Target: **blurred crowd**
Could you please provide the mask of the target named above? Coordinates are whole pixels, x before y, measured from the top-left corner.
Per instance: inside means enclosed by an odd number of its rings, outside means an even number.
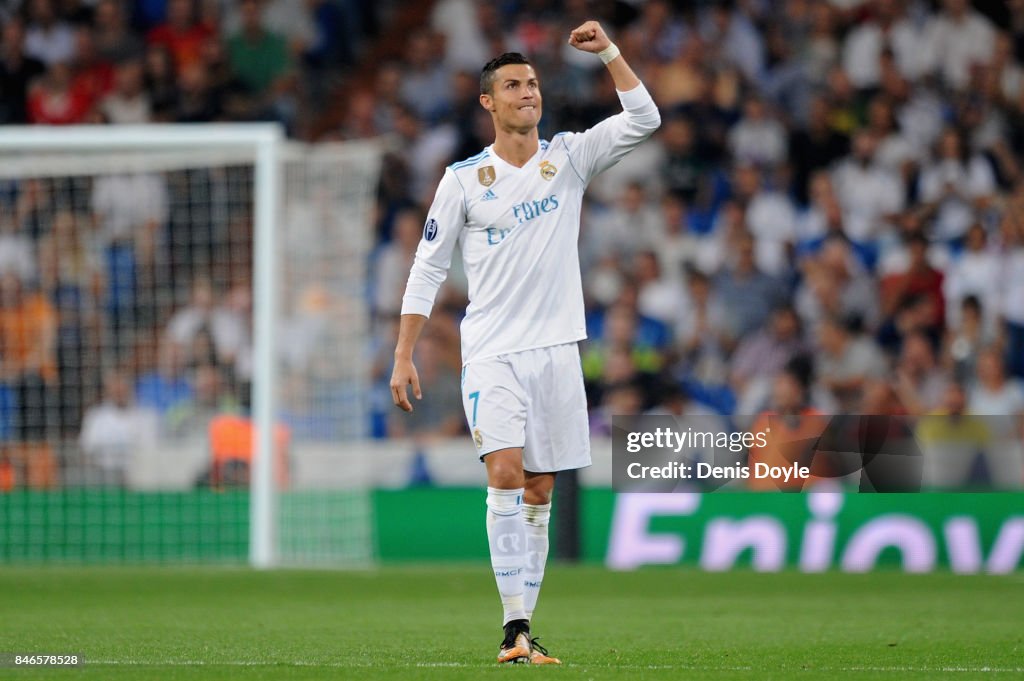
[[[585,201],[580,243],[589,337],[581,348],[594,435],[607,435],[616,413],[720,414],[742,427],[761,413],[1024,414],[1024,21],[1024,0],[538,0],[399,2],[340,0],[0,0],[0,124],[134,123],[274,120],[306,140],[387,139],[366,297],[373,316],[371,435],[429,441],[463,432],[458,324],[466,304],[466,283],[457,258],[416,353],[426,398],[399,419],[387,387],[403,289],[436,185],[446,165],[474,155],[494,139],[490,117],[477,103],[479,69],[493,55],[519,50],[535,63],[545,100],[541,136],[590,127],[621,108],[600,60],[566,46],[567,31],[590,17],[601,20],[661,107],[663,125],[656,135],[592,183]],[[0,484],[53,484],[61,456],[50,448],[54,437],[76,443],[88,463],[117,480],[133,447],[154,435],[196,434],[216,414],[245,409],[251,372],[251,179],[232,170],[208,170],[0,182]]]
[[[122,482],[131,456],[160,439],[202,438],[215,417],[246,410],[251,376],[252,170],[244,167],[203,167],[165,172],[120,171],[109,163],[98,162],[96,169],[78,177],[43,176],[0,180],[0,490],[23,484],[41,488],[62,481]],[[331,93],[358,68],[357,60],[373,46],[381,15],[393,4],[336,0],[2,0],[0,12],[0,125],[131,124],[278,121],[294,136],[308,135],[331,110]]]
[[[379,4],[347,0],[5,0],[0,3],[0,94],[0,124],[65,124],[88,123],[133,124],[165,122],[279,121],[292,133],[305,133],[323,111],[326,97],[346,68],[352,68],[375,30]]]
[[[612,414],[728,414],[741,427],[761,413],[1024,414],[1024,103],[1024,1],[970,2],[966,0],[781,0],[490,2],[439,0],[433,7],[432,30],[410,37],[405,60],[380,66],[375,89],[354,93],[342,132],[352,137],[391,132],[401,138],[401,152],[390,155],[381,188],[380,238],[372,290],[378,333],[378,436],[413,433],[426,440],[460,429],[458,321],[465,304],[465,286],[457,261],[426,332],[419,365],[429,412],[413,420],[388,416],[387,380],[401,295],[435,185],[445,165],[473,155],[493,140],[489,115],[476,104],[478,67],[494,54],[517,50],[529,56],[539,73],[544,103],[542,138],[561,130],[583,130],[619,110],[612,83],[599,61],[566,45],[567,30],[593,15],[601,20],[662,109],[663,126],[655,136],[594,182],[587,194],[580,239],[589,339],[581,346],[594,435],[609,434]]]

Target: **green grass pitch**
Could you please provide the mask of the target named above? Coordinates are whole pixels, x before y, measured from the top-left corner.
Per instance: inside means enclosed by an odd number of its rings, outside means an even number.
[[[83,653],[88,663],[76,669],[1,669],[0,679],[118,680],[129,679],[190,680],[453,679],[520,678],[589,679],[1024,679],[1024,576],[967,577],[948,574],[910,575],[888,572],[865,575],[733,572],[713,575],[685,569],[652,569],[616,574],[594,567],[550,567],[533,630],[565,664],[561,667],[500,667],[493,663],[500,637],[500,607],[487,565],[392,568],[361,572],[146,568],[0,568],[0,652]]]

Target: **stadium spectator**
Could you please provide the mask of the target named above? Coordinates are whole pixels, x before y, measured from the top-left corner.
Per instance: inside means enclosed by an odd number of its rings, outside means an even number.
[[[672,116],[664,122],[660,135],[665,154],[660,173],[664,178],[667,191],[678,196],[689,203],[694,201],[701,186],[702,175],[706,169],[705,165],[697,151],[698,141],[692,124],[687,118],[680,116]]]
[[[977,362],[977,382],[968,390],[968,409],[972,414],[987,415],[1004,415],[1019,416],[1024,415],[1024,387],[1019,381],[1007,378],[1000,353],[996,348],[990,347],[980,351]]]
[[[929,489],[962,489],[971,482],[972,467],[979,456],[992,446],[993,434],[985,419],[967,415],[965,386],[952,382],[946,387],[940,403],[926,416],[918,421],[914,436],[925,445],[922,474],[922,484]]]
[[[943,290],[944,275],[928,262],[928,239],[919,232],[912,232],[907,238],[908,263],[905,269],[883,276],[879,288],[882,316],[888,320],[894,320],[898,313],[917,301],[922,302],[927,308],[924,321],[927,331],[931,337],[938,338],[945,323],[945,304]]]
[[[99,479],[94,481],[107,485],[125,485],[133,459],[145,455],[146,450],[155,446],[158,435],[158,419],[154,411],[135,405],[130,376],[124,371],[114,370],[106,373],[103,380],[103,401],[89,408],[84,415],[79,443],[88,463],[93,467]]]
[[[0,91],[3,95],[0,99],[0,124],[23,124],[29,122],[28,109],[28,100],[31,82],[45,72],[45,65],[39,60],[26,53],[25,46],[25,32],[24,25],[18,17],[12,17],[3,24],[0,41]]]
[[[750,446],[749,451],[748,465],[753,467],[757,462],[773,466],[786,466],[796,462],[811,469],[813,475],[806,481],[795,479],[781,483],[777,480],[752,478],[748,482],[749,488],[761,490],[782,489],[798,489],[828,475],[830,471],[823,465],[824,459],[815,460],[814,454],[815,448],[803,446],[801,451],[799,443],[812,442],[816,444],[829,423],[823,412],[814,407],[812,398],[813,368],[810,356],[798,355],[791,358],[771,382],[769,403],[749,427],[749,432],[766,434],[766,446]]]
[[[706,57],[704,41],[698,38],[691,38],[685,42],[670,61],[658,65],[654,73],[653,89],[662,105],[670,110],[676,110],[697,103],[711,88],[712,75],[703,70],[703,62]]]
[[[898,0],[871,0],[868,18],[856,26],[845,39],[843,54],[843,65],[857,89],[868,90],[877,87],[881,80],[881,62],[885,51],[892,51],[897,66],[904,77],[914,80],[922,73],[925,43],[920,31],[906,15],[906,5]]]
[[[907,336],[904,341],[895,367],[896,389],[902,403],[910,414],[917,415],[928,413],[939,406],[949,383],[947,375],[937,363],[932,343],[924,333],[916,332]]]
[[[814,325],[826,316],[837,316],[846,319],[857,319],[868,328],[873,328],[877,325],[879,317],[876,288],[873,281],[847,240],[842,236],[832,235],[825,239],[818,252],[804,260],[802,267],[804,276],[794,295],[794,304],[802,319],[809,324]]]
[[[100,176],[94,183],[91,198],[91,207],[97,219],[99,246],[107,246],[120,243],[141,240],[140,231],[155,231],[167,220],[168,200],[166,180],[157,174],[134,173]]]
[[[306,375],[317,370],[312,361],[318,347],[329,341],[330,321],[336,310],[336,306],[329,291],[320,282],[313,282],[297,289],[295,299],[288,307],[289,313],[282,319],[280,329],[281,347],[280,354],[286,366],[294,372]],[[237,319],[245,321],[250,315],[238,314],[246,307],[236,305],[233,310]],[[244,352],[248,352],[252,335],[247,333],[242,347]],[[251,377],[251,366],[247,372]]]
[[[882,168],[899,177],[906,192],[918,167],[927,154],[925,149],[916,149],[908,137],[903,133],[895,116],[891,102],[884,96],[874,96],[868,105],[867,118],[868,128],[879,142],[874,161]]]
[[[644,393],[637,381],[626,381],[606,384],[602,390],[602,400],[599,406],[591,410],[589,419],[591,435],[595,437],[608,437],[612,435],[613,427],[612,418],[641,414],[644,406]]]
[[[74,30],[75,44],[75,57],[73,65],[73,72],[72,89],[76,92],[81,92],[88,100],[90,109],[94,106],[114,88],[114,65],[101,56],[97,51],[93,34],[89,26],[79,26]]]
[[[875,157],[878,146],[878,139],[870,129],[861,129],[854,134],[852,145],[852,153],[840,162],[834,170],[833,181],[837,197],[844,211],[843,224],[846,235],[854,242],[861,243],[874,240],[885,231],[886,224],[905,208],[905,192],[898,175],[877,163]]]
[[[958,382],[967,383],[976,375],[978,355],[982,348],[990,345],[995,342],[996,328],[985,323],[981,302],[976,296],[968,295],[962,300],[957,317],[957,324],[947,329],[944,344],[944,364]]]
[[[811,99],[809,103],[806,124],[789,133],[788,152],[793,176],[791,190],[799,204],[806,205],[813,196],[812,180],[833,163],[847,154],[849,150],[849,138],[832,127],[830,120],[830,110],[828,101],[820,95]]]
[[[212,27],[201,22],[196,14],[194,0],[166,0],[166,21],[156,26],[149,31],[146,38],[148,44],[166,47],[173,57],[177,68],[182,70],[200,63],[203,45],[206,41],[214,38],[215,34]]]
[[[961,321],[960,312],[962,301],[968,296],[974,296],[986,314],[985,325],[990,328],[994,328],[1000,285],[992,273],[997,271],[999,266],[999,256],[989,248],[987,232],[978,222],[969,228],[965,238],[964,250],[953,257],[947,268],[943,286],[943,293],[946,303],[947,322],[952,327],[958,326]]]
[[[479,15],[484,4],[475,0],[441,0],[435,4],[431,14],[432,29],[444,35],[445,62],[449,70],[456,71],[465,69],[475,71],[490,58],[489,49]]]
[[[202,363],[195,366],[190,375],[192,390],[190,397],[178,401],[164,414],[162,431],[165,436],[173,439],[192,440],[206,437],[211,421],[219,415],[228,414],[238,414],[242,408],[228,386],[220,368],[210,363]]]
[[[809,349],[802,336],[801,324],[794,309],[787,307],[775,309],[763,328],[741,340],[731,358],[730,365],[730,384],[738,399],[737,410],[738,414],[756,414],[763,408],[771,389],[770,382],[788,363],[793,357],[806,353]]]
[[[49,232],[52,222],[54,210],[53,203],[50,199],[52,195],[53,182],[45,179],[32,178],[21,181],[16,188],[17,196],[14,209],[14,219],[19,224],[22,231],[36,241]]]
[[[144,78],[146,90],[151,100],[154,120],[161,122],[173,122],[173,112],[178,96],[177,75],[172,53],[164,44],[151,44],[146,47],[144,58]]]
[[[56,482],[56,461],[48,438],[52,436],[57,413],[54,397],[58,378],[56,351],[57,316],[52,304],[39,292],[29,290],[15,274],[9,272],[0,276],[0,383],[9,390],[13,400],[7,456],[22,473],[18,477],[33,487],[48,487]]]
[[[225,44],[218,40],[211,40],[206,42],[203,48],[203,70],[205,81],[211,97],[217,104],[219,111],[219,117],[223,120],[232,120],[249,121],[264,118],[273,113],[267,110],[266,98],[259,93],[252,92],[233,69]],[[285,98],[281,100],[283,107],[282,122],[291,123],[292,116],[287,116],[289,100]],[[289,87],[282,87],[286,92]]]
[[[675,330],[676,348],[680,358],[680,368],[683,374],[691,377],[700,383],[713,384],[725,383],[727,376],[725,359],[735,342],[728,312],[719,300],[707,275],[696,269],[690,269],[687,278],[687,298],[689,305],[685,308],[682,320]]]
[[[408,273],[421,237],[425,217],[421,211],[414,209],[402,210],[395,218],[394,239],[382,247],[376,259],[376,266],[374,288],[375,314],[386,317],[399,313]]]
[[[218,304],[218,297],[211,281],[202,276],[193,283],[191,303],[178,311],[170,318],[166,328],[166,341],[176,346],[177,350],[186,354],[185,365],[200,365],[212,364],[219,367],[233,367],[240,351],[248,345],[247,325],[239,313],[223,303]]]
[[[1024,379],[1024,296],[1017,294],[1024,288],[1024,226],[1019,221],[1019,210],[1022,203],[1020,193],[1024,185],[1020,185],[1003,219],[1001,227],[1002,249],[999,277],[1001,289],[999,312],[1004,322],[1004,331],[1006,338],[1006,364],[1008,372],[1015,377]]]
[[[152,409],[162,416],[179,402],[193,399],[193,387],[187,376],[185,352],[173,343],[164,343],[157,333],[140,339],[133,359],[136,378],[134,388],[136,402],[142,407]]]
[[[669,61],[676,55],[687,41],[694,39],[693,28],[673,14],[671,4],[665,0],[650,0],[640,6],[640,16],[629,28],[630,33],[634,35],[637,43],[646,47],[657,62],[662,63]]]
[[[727,428],[723,419],[713,409],[691,397],[678,381],[667,375],[662,374],[654,385],[653,395],[655,404],[645,411],[645,415],[665,415],[684,418],[693,417],[700,417],[699,421],[702,425],[702,429],[710,431],[726,432]],[[705,424],[710,427],[704,428]]]
[[[218,92],[213,89],[209,79],[209,75],[202,64],[192,64],[182,68],[178,75],[176,98],[173,107],[173,121],[183,123],[208,123],[220,120],[223,112],[223,103]]]
[[[117,339],[151,316],[152,311],[144,308],[146,301],[140,294],[148,292],[140,290],[139,282],[153,280],[150,271],[154,263],[158,241],[158,233],[167,222],[169,201],[164,176],[147,173],[133,173],[101,176],[94,180],[91,196],[91,208],[98,227],[96,234],[97,246],[104,263],[107,286],[104,305],[110,317],[111,328],[118,330]]]
[[[984,208],[989,204],[996,189],[995,175],[988,160],[980,154],[972,154],[958,131],[947,128],[941,135],[935,161],[923,169],[920,180],[920,197],[927,207],[935,212],[935,236],[940,239],[951,240],[961,238],[975,219],[975,211]]]
[[[419,118],[428,123],[436,123],[451,106],[448,96],[448,88],[449,74],[437,56],[439,37],[431,31],[418,31],[408,37],[400,87],[401,98],[404,104],[412,109]]]
[[[37,271],[33,240],[22,228],[21,221],[17,220],[15,216],[3,211],[0,215],[0,277],[7,273],[12,273],[24,282],[29,282],[36,276]]]
[[[988,347],[979,354],[977,366],[977,380],[969,390],[966,402],[968,413],[986,417],[984,421],[996,441],[985,450],[990,481],[996,488],[1013,488],[1019,485],[1024,474],[1024,452],[1021,448],[1021,435],[1024,430],[1024,383],[1006,376],[1000,351],[994,347]]]
[[[29,121],[34,124],[47,125],[66,125],[86,122],[92,107],[92,100],[88,91],[74,86],[73,73],[68,63],[55,62],[49,68],[44,76],[37,80],[30,90],[27,104]]]
[[[633,372],[655,374],[661,369],[661,355],[641,326],[644,320],[633,305],[625,302],[619,302],[609,307],[603,316],[598,334],[587,341],[581,354],[584,379],[588,381],[605,383],[618,382],[634,376],[632,372],[619,372],[620,366],[612,363],[616,353],[624,353],[628,360],[628,365]]]
[[[113,90],[100,101],[100,110],[107,122],[114,124],[143,124],[151,121],[153,108],[151,97],[145,89],[143,65],[141,61],[130,58],[116,65]]]
[[[405,105],[398,105],[394,111],[394,130],[399,136],[404,158],[402,162],[406,164],[411,176],[409,194],[406,198],[421,206],[429,204],[432,189],[435,185],[435,181],[443,169],[458,141],[457,132],[452,125],[442,124],[431,127],[425,126],[413,108]]]
[[[242,82],[255,94],[275,98],[284,94],[290,86],[286,81],[291,78],[292,58],[285,37],[264,28],[262,4],[258,0],[240,0],[240,28],[227,39],[227,50],[230,64]]]
[[[743,116],[729,131],[728,140],[730,152],[735,160],[743,164],[751,164],[767,167],[773,167],[785,162],[787,158],[787,138],[785,128],[769,112],[765,102],[753,96],[744,103]]]
[[[299,57],[312,48],[317,39],[317,28],[310,10],[311,6],[317,4],[309,2],[297,3],[291,0],[264,0],[254,3],[249,0],[241,0],[228,4],[222,23],[222,31],[225,36],[232,36],[247,32],[258,32],[283,39],[286,52],[293,57]],[[249,25],[252,10],[256,10],[257,27]],[[254,9],[247,6],[251,4],[257,4]]]
[[[607,257],[621,257],[627,260],[643,249],[646,244],[656,243],[659,230],[659,220],[656,209],[648,200],[644,187],[637,183],[630,183],[622,190],[620,198],[612,208],[588,220],[586,227],[587,237],[581,244],[581,259],[591,265]]]
[[[54,0],[28,0],[28,22],[25,37],[25,51],[27,55],[40,61],[50,68],[59,63],[68,63],[75,59],[75,40],[72,28],[58,16]]]
[[[856,332],[848,322],[836,317],[826,317],[820,324],[817,330],[818,351],[816,373],[821,385],[832,395],[842,413],[853,413],[861,399],[866,381],[873,378],[882,378],[888,375],[888,364],[882,352],[872,340]]]
[[[816,3],[808,3],[805,11],[809,15],[806,20],[790,14],[792,35],[791,39],[798,45],[798,52],[808,83],[817,88],[822,88],[826,83],[829,73],[839,64],[841,45],[839,38],[838,11],[829,3]]]
[[[658,321],[671,328],[675,327],[679,322],[685,303],[682,298],[685,289],[681,289],[677,280],[668,276],[663,272],[656,252],[652,250],[644,250],[633,255],[633,266],[632,270],[633,280],[638,288],[637,309],[641,315]]]
[[[56,335],[56,357],[58,368],[58,385],[60,429],[65,434],[78,431],[85,405],[94,400],[99,386],[99,363],[96,359],[100,351],[100,336],[102,332],[99,305],[105,285],[102,266],[90,242],[87,217],[63,208],[54,215],[51,232],[39,240],[38,251],[41,290],[55,309],[58,320]]]
[[[865,381],[860,402],[856,413],[871,415],[889,415],[906,416],[906,411],[897,394],[892,381],[887,378],[870,378]]]
[[[772,309],[782,302],[786,294],[783,283],[763,272],[755,262],[755,250],[754,237],[748,233],[742,233],[738,237],[734,259],[717,278],[715,287],[731,324],[733,337],[737,339],[758,329],[766,320]]]
[[[119,0],[100,0],[95,4],[94,27],[94,38],[97,54],[109,63],[119,63],[127,60],[141,58],[145,48],[144,42],[139,35],[131,31],[125,13],[123,3]]]
[[[994,51],[990,67],[998,84],[998,90],[1001,100],[1006,103],[1015,102],[1024,88],[1024,68],[1018,63],[1014,53],[1013,35],[1005,31],[999,31],[996,36]]]
[[[739,4],[721,2],[713,4],[703,15],[700,22],[700,31],[703,38],[709,46],[713,46],[714,59],[737,67],[749,82],[756,82],[764,67],[764,55],[763,40],[752,20],[746,13],[746,8]]]
[[[661,201],[658,231],[655,238],[647,242],[646,247],[655,252],[666,278],[676,283],[677,287],[683,287],[686,270],[697,265],[703,241],[693,232],[694,221],[684,200],[677,194],[666,192]]]
[[[810,174],[806,193],[809,201],[798,214],[793,228],[797,242],[796,254],[801,255],[808,250],[812,251],[829,236],[840,236],[846,239],[843,227],[843,213],[835,193],[831,177],[827,170],[819,169]]]
[[[742,163],[735,169],[733,191],[735,200],[744,211],[743,220],[750,233],[756,240],[758,267],[771,276],[785,276],[790,266],[789,249],[795,240],[794,225],[796,218],[792,203],[784,193],[773,190],[765,185],[764,175],[754,164]]]
[[[972,69],[975,65],[986,62],[991,58],[995,36],[995,32],[989,20],[971,7],[969,0],[943,0],[943,7],[939,14],[933,17],[926,28],[926,41],[924,53],[926,71],[936,73],[947,86],[955,90],[964,90],[969,84]]]

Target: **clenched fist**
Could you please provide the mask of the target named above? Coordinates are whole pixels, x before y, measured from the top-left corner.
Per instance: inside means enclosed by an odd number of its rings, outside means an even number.
[[[584,23],[571,31],[568,43],[575,48],[585,52],[596,53],[600,52],[611,45],[611,41],[600,24],[596,21],[591,20]]]

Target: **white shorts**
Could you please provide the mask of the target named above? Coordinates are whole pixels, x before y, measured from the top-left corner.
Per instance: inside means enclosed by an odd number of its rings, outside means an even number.
[[[579,352],[576,342],[561,345],[523,351],[470,362],[462,368],[462,394],[467,420],[481,459],[488,453],[507,448],[523,448],[523,466],[526,471],[541,473],[580,468],[591,465],[588,413]]]

